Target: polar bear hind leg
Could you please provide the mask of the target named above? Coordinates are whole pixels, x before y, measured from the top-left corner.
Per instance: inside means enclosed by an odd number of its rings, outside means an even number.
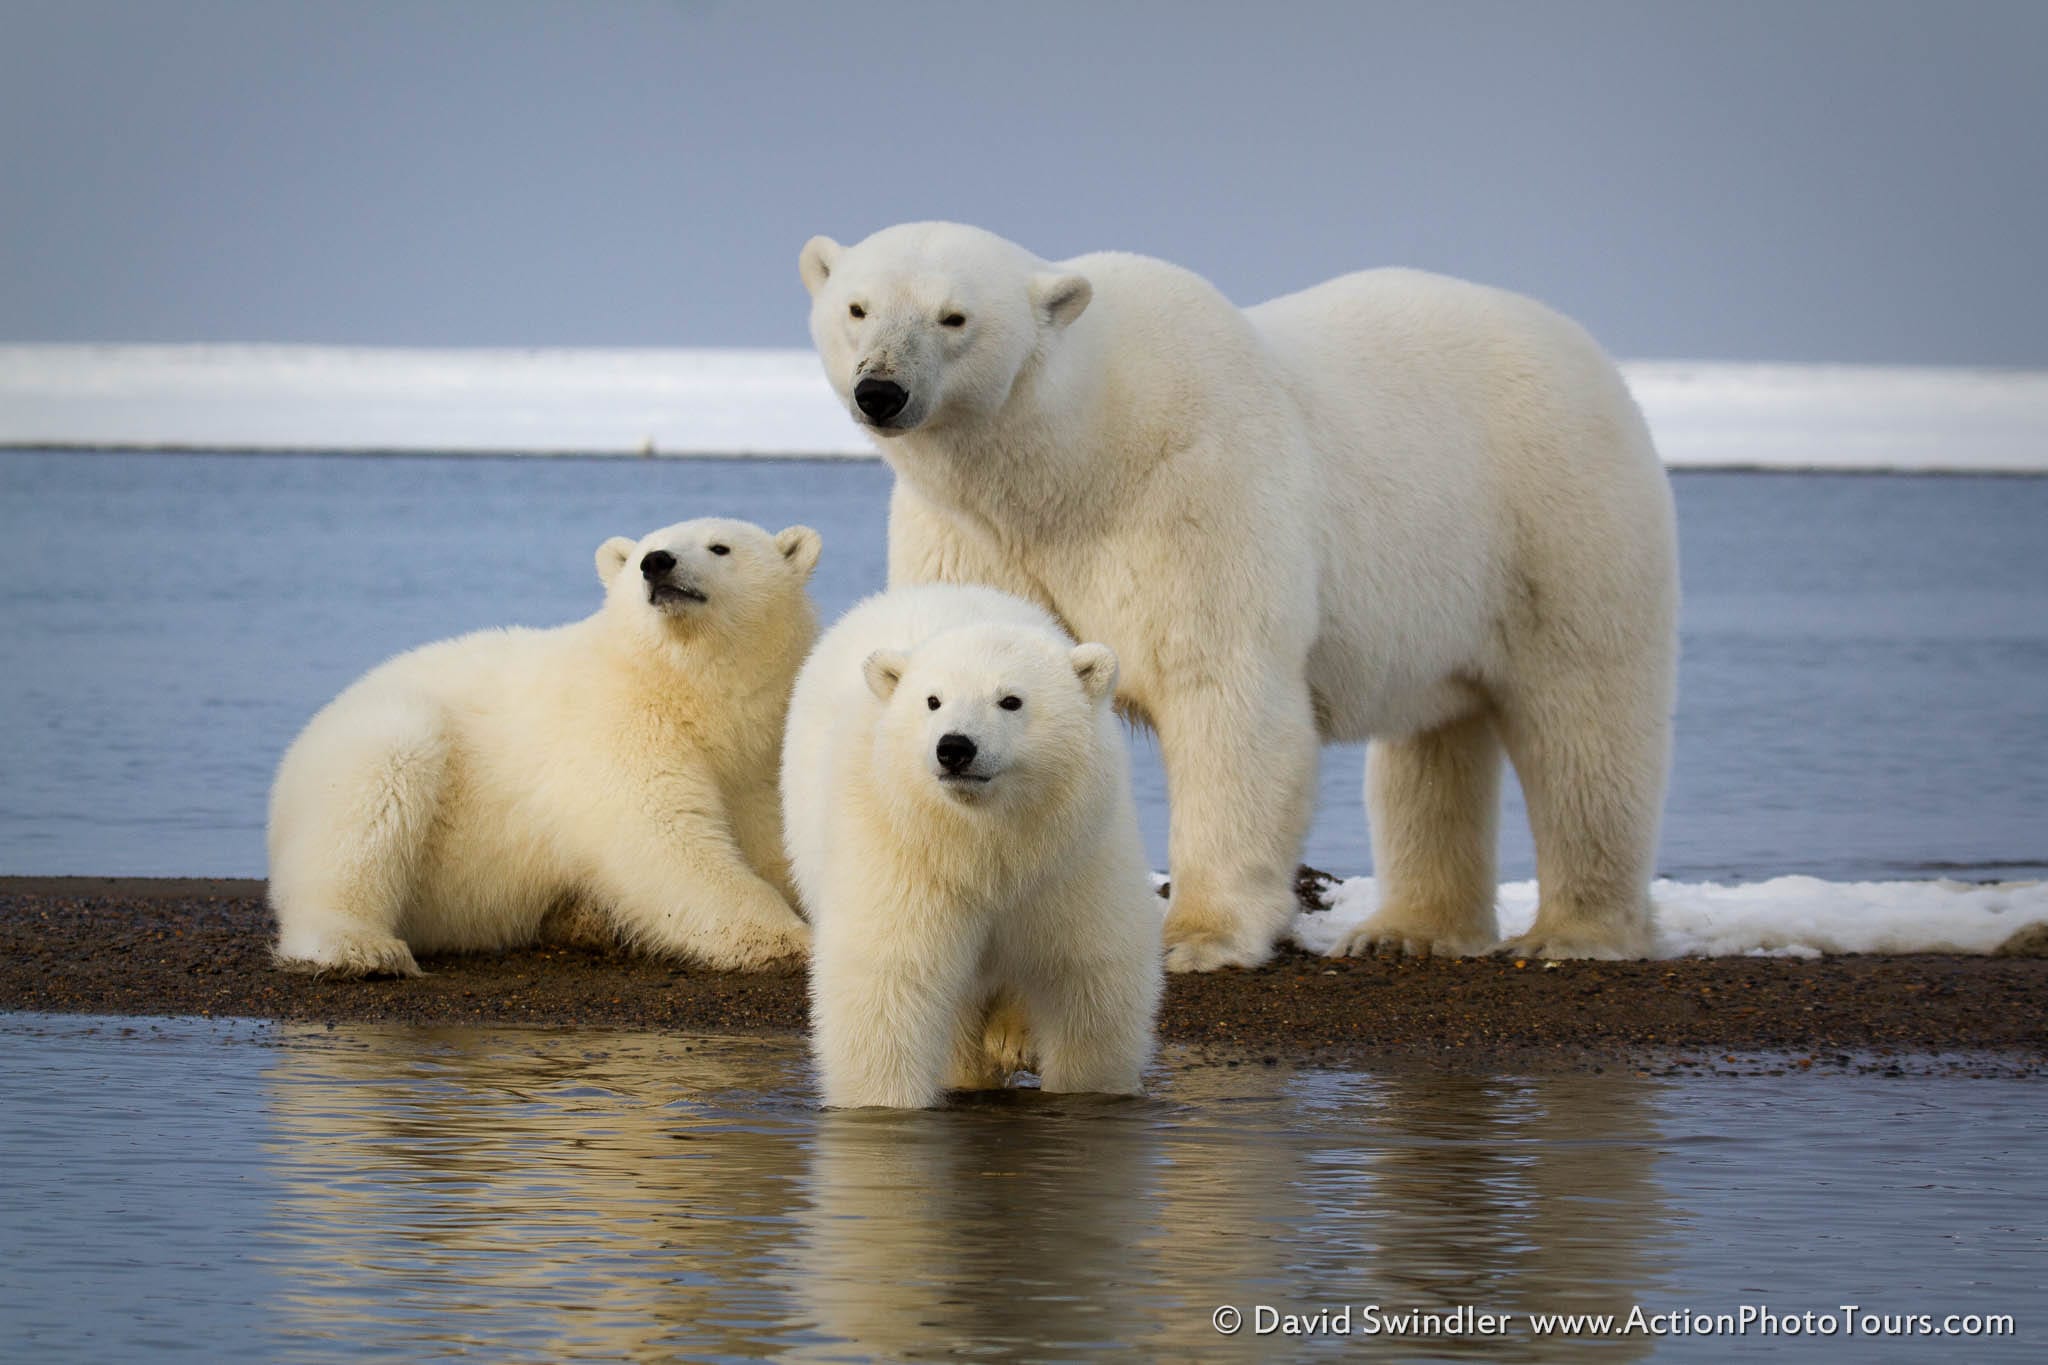
[[[355,716],[344,743],[317,744],[288,799],[295,803],[272,857],[271,899],[280,925],[276,955],[280,965],[295,970],[351,976],[421,974],[410,949],[396,931],[415,888],[449,768],[449,747],[437,713],[422,703],[400,703],[378,709],[367,727]]]
[[[1632,663],[1590,667],[1546,677],[1503,700],[1502,733],[1526,799],[1535,846],[1540,907],[1532,931],[1501,946],[1501,952],[1534,958],[1640,958],[1654,951],[1653,921],[1648,897],[1669,755],[1669,670],[1662,660],[1648,656]]]
[[[1496,854],[1502,750],[1492,717],[1482,712],[1426,733],[1397,740],[1376,740],[1369,747],[1367,782],[1374,869],[1381,907],[1340,946],[1340,956],[1382,952],[1415,956],[1461,956],[1488,952],[1498,940],[1496,909]]]

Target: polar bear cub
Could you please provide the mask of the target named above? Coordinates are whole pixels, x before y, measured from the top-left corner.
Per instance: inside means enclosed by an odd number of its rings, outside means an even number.
[[[990,588],[938,584],[878,595],[856,606],[825,635],[796,682],[784,751],[784,826],[794,877],[813,926],[812,1022],[825,1102],[832,1107],[931,1107],[945,1088],[991,1088],[1033,1055],[1047,1091],[1138,1092],[1162,985],[1160,921],[1131,796],[1126,746],[1110,704],[1118,663],[1105,645],[1075,644],[1044,610]]]
[[[792,681],[817,631],[806,585],[821,551],[818,533],[800,525],[773,535],[746,522],[712,519],[683,522],[634,541],[614,536],[595,555],[606,598],[594,616],[554,630],[488,630],[416,649],[376,668],[316,715],[284,755],[272,791],[269,822],[270,898],[278,923],[277,959],[290,968],[350,975],[419,973],[413,953],[493,949],[534,942],[552,910],[603,918],[614,936],[644,950],[723,968],[751,968],[806,953],[809,930],[792,909],[779,823],[778,749]]]

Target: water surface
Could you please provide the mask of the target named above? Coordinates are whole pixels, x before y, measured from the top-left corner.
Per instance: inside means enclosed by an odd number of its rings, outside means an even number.
[[[593,611],[600,596],[590,558],[601,540],[708,513],[819,528],[826,544],[814,591],[826,620],[884,582],[887,471],[880,463],[752,460],[638,461],[3,453],[0,461],[0,699],[8,752],[0,767],[0,873],[261,875],[265,793],[282,748],[320,705],[377,661],[416,644],[486,626],[558,624]],[[1803,872],[1836,879],[2044,875],[2048,861],[2048,479],[1699,474],[1675,477],[1686,591],[1676,762],[1659,869],[1682,879],[1737,879]],[[1359,745],[1327,749],[1309,861],[1346,876],[1369,870]],[[1165,866],[1165,797],[1155,746],[1141,739],[1135,780],[1155,866]],[[1510,783],[1501,872],[1525,878],[1533,865],[1519,801]]]
[[[1722,1358],[1732,1350],[1800,1345],[1867,1360],[2040,1358],[2047,1287],[2048,1128],[2037,1082],[1815,1075],[1656,1080],[1626,1074],[1441,1076],[1199,1065],[1170,1051],[1147,1100],[1071,1100],[1021,1090],[931,1113],[828,1114],[815,1110],[800,1042],[606,1032],[1,1017],[0,1337],[18,1358],[402,1359],[907,1358],[1059,1359],[1134,1348],[1161,1359],[1219,1352],[1256,1359],[1334,1353],[1352,1340],[1216,1335],[1213,1310],[1454,1309],[1501,1313],[1770,1312],[2015,1313],[2018,1336],[1933,1347],[1925,1338],[1814,1341],[1532,1333],[1523,1318],[1504,1336],[1407,1335],[1409,1356],[1533,1360]]]

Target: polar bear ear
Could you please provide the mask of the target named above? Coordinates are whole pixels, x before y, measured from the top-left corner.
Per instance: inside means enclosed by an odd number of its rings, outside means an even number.
[[[630,557],[636,547],[636,542],[622,536],[614,536],[603,543],[596,552],[595,563],[601,583],[608,585]]]
[[[868,687],[878,699],[887,702],[892,696],[907,666],[907,657],[900,652],[883,650],[870,654],[864,662],[863,671]]]
[[[797,525],[786,528],[774,535],[775,544],[785,559],[806,581],[810,577],[819,559],[822,547],[821,536],[808,526]]]
[[[1118,676],[1118,662],[1113,651],[1105,645],[1098,643],[1085,643],[1075,647],[1070,654],[1070,661],[1077,678],[1092,701],[1099,702],[1113,692]]]
[[[1086,277],[1076,274],[1059,275],[1041,274],[1033,278],[1031,286],[1032,303],[1040,318],[1056,328],[1063,328],[1080,317],[1092,300],[1092,286]]]
[[[842,250],[841,245],[828,236],[819,235],[811,238],[801,250],[799,262],[800,275],[808,291],[814,296],[825,284]]]

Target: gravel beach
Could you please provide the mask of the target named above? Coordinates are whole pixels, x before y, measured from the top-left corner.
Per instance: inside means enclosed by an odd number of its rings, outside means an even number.
[[[2048,958],[1945,956],[1688,959],[1615,963],[1478,960],[1328,960],[1289,950],[1263,969],[1169,978],[1160,1036],[1222,1064],[1438,1065],[1463,1069],[1588,1069],[1615,1066],[1654,1071],[1820,1069],[2048,1075]],[[268,956],[269,925],[261,881],[0,877],[0,1009],[74,1014],[235,1016],[342,1024],[360,1021],[660,1029],[715,1034],[795,1033],[806,1025],[802,975],[737,975],[558,946],[494,955],[422,959],[429,974],[416,980],[324,980],[275,970]]]

